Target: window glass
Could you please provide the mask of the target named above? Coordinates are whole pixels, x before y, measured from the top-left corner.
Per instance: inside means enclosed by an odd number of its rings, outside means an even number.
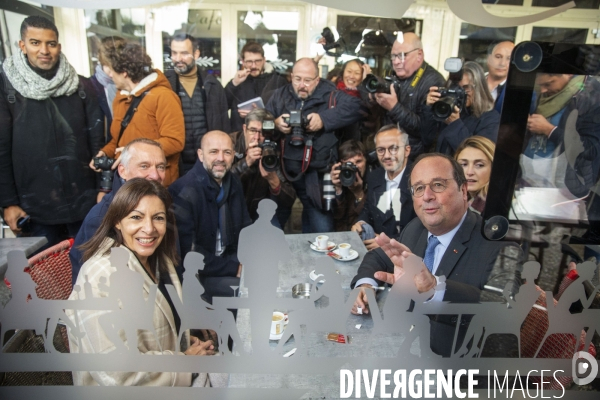
[[[192,35],[196,40],[199,46],[200,52],[200,58],[196,61],[199,66],[208,73],[221,77],[222,62],[221,55],[221,36],[222,14],[221,10],[189,10],[187,21],[181,23],[181,28],[176,30],[174,33],[186,33]],[[169,32],[162,31],[163,40],[164,64],[164,70],[173,69],[173,65],[170,58],[170,40],[172,36]]]
[[[568,2],[566,0],[532,0],[532,6],[537,7],[555,7],[560,6]],[[592,9],[598,9],[600,5],[600,0],[574,0],[575,4],[575,8]]]
[[[296,53],[297,33],[299,21],[299,15],[297,12],[277,11],[238,11],[237,28],[238,26],[238,54],[248,41],[256,41],[262,45],[265,53],[266,60],[272,64],[274,68],[280,71],[284,71],[291,68],[296,58]]]
[[[351,16],[339,15],[337,19],[337,24],[336,28],[345,45],[344,50],[344,55],[337,59],[338,63],[342,63],[348,60],[348,55],[351,58],[358,57],[371,66],[374,74],[381,75],[391,70],[391,62],[389,58],[393,43],[396,39],[399,32],[413,32],[420,36],[422,33],[422,20],[407,18],[398,19],[371,17],[365,16]]]
[[[585,44],[588,33],[588,29],[563,28],[543,27],[533,27],[531,39],[533,41],[558,42],[567,43]]]
[[[99,61],[98,54],[102,39],[109,36],[118,36],[122,37],[128,41],[138,43],[145,47],[145,10],[141,8],[137,9],[107,10],[84,10],[90,65],[90,73],[92,76]]]
[[[488,48],[491,44],[503,41],[515,41],[517,27],[501,28],[495,28],[483,27],[466,23],[462,23],[461,28],[458,56],[463,58],[467,61],[473,61],[477,62],[487,71],[487,56]]]

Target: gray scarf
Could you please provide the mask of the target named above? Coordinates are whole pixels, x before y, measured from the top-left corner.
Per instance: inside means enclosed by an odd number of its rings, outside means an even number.
[[[65,56],[61,52],[57,73],[52,79],[48,80],[42,77],[30,68],[26,55],[21,52],[17,53],[6,59],[2,66],[8,79],[13,86],[23,97],[36,100],[44,100],[50,97],[59,97],[64,95],[68,96],[72,94],[77,90],[79,82],[79,78],[75,70],[69,63]]]

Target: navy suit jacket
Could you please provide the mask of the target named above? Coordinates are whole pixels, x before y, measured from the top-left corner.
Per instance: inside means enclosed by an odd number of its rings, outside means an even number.
[[[435,276],[446,276],[446,289],[443,301],[466,303],[471,303],[480,301],[480,293],[487,282],[501,248],[511,244],[504,242],[487,241],[481,234],[482,219],[480,215],[469,210],[463,223],[455,235],[443,256],[436,271]],[[456,321],[456,316],[431,316],[431,348],[435,353],[445,356],[450,356]],[[374,273],[378,271],[393,273],[394,265],[381,248],[377,248],[366,254],[351,284],[352,289],[358,280],[366,277],[374,279]],[[428,232],[419,219],[415,217],[401,233],[398,241],[406,245],[417,256],[424,257],[428,236]],[[466,330],[467,321],[463,319],[460,335]],[[384,285],[382,281],[377,281],[379,285]],[[462,342],[459,336],[458,343]]]
[[[358,218],[358,221],[362,220],[370,224],[378,235],[383,232],[390,237],[397,237],[398,233],[396,229],[396,218],[390,208],[384,213],[378,207],[380,199],[386,192],[385,170],[380,167],[368,174],[367,181],[367,192],[365,205]],[[408,186],[408,182],[409,174],[407,165],[400,182],[400,200],[401,204],[400,227],[401,231],[416,216],[414,209],[411,195]]]

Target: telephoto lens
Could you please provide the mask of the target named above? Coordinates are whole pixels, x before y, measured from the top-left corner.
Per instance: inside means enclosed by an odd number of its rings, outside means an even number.
[[[325,201],[326,210],[329,211],[332,209],[333,200],[335,199],[335,189],[331,180],[331,173],[325,173],[323,179],[323,198]]]

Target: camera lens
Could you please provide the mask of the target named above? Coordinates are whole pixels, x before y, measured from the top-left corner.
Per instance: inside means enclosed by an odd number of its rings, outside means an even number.
[[[442,121],[448,118],[452,113],[454,108],[455,102],[455,98],[450,96],[442,98],[436,102],[432,106],[432,111],[433,115],[436,120]]]
[[[342,168],[341,172],[340,173],[340,181],[342,185],[348,187],[354,184],[356,176],[354,170],[350,168]]]
[[[380,86],[380,85],[377,79],[374,75],[370,74],[364,79],[364,85],[366,90],[370,93],[376,93]]]

